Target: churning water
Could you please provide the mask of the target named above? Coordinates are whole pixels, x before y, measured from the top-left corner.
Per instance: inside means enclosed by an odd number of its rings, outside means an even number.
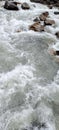
[[[56,57],[49,55],[49,48],[55,47],[53,48],[59,48],[59,43],[58,39],[54,35],[57,30],[58,32],[59,26],[59,18],[58,14],[57,16],[54,15],[54,11],[59,10],[56,8],[50,9],[46,6],[40,4],[32,3],[28,0],[20,0],[21,2],[25,1],[29,3],[30,7],[31,7],[30,10],[25,11],[20,8],[20,6],[19,5],[20,10],[18,11],[9,11],[4,9],[0,5],[0,130],[59,130],[59,63],[56,62]],[[48,11],[51,18],[53,18],[56,22],[55,26],[53,27],[46,27],[46,32],[40,33],[32,31],[29,31],[29,25],[33,24],[33,19],[44,11]],[[19,33],[18,30],[22,30]]]

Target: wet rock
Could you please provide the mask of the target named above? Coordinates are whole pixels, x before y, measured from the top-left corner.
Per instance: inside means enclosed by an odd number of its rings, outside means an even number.
[[[56,50],[52,48],[49,53],[52,55],[59,56],[59,50]]]
[[[49,51],[50,55],[56,55],[56,51],[53,49],[52,49]]]
[[[22,30],[18,30],[16,31],[17,33],[22,32]]]
[[[59,38],[59,31],[54,34],[58,37],[56,38]]]
[[[55,24],[55,21],[53,20],[45,20],[44,23],[44,25],[51,25]]]
[[[59,50],[56,50],[56,55],[58,55],[59,57]]]
[[[45,21],[49,14],[48,12],[43,12],[45,13],[42,13],[39,17],[41,21]]]
[[[53,5],[48,5],[49,9],[52,9],[53,7]]]
[[[40,22],[40,21],[39,17],[37,17],[32,21],[36,22]]]
[[[29,30],[31,30],[35,31],[40,32],[44,31],[44,26],[39,23],[41,22],[37,22],[33,24],[29,27]]]
[[[59,15],[59,11],[57,12],[56,10],[54,13],[55,15]]]
[[[21,6],[21,8],[25,10],[30,9],[30,7],[25,1]]]
[[[32,2],[40,3],[40,0],[29,0]]]
[[[48,5],[51,5],[59,7],[59,1],[57,0],[29,0],[32,2],[40,3]]]
[[[19,2],[13,1],[12,3],[16,4],[14,5],[21,4],[21,2]]]
[[[4,5],[4,8],[8,10],[19,10],[18,5],[17,7],[17,2],[12,2],[14,1],[10,2],[12,1],[6,1]]]
[[[33,128],[37,127],[38,129],[42,128],[46,128],[46,126],[45,122],[39,122],[36,120],[32,122],[32,126]]]

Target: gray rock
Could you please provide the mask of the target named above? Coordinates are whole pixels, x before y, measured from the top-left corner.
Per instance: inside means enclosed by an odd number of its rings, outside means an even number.
[[[4,5],[4,8],[8,10],[19,10],[18,5],[17,7],[17,2],[10,1],[6,1]]]
[[[25,1],[21,6],[21,8],[25,10],[30,9],[30,7]]]

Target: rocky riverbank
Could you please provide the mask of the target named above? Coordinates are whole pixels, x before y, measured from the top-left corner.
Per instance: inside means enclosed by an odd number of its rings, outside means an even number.
[[[58,60],[59,61],[59,49],[59,11],[57,7],[53,6],[51,5],[50,8],[46,5],[39,3],[30,2],[30,0],[17,0],[13,1],[4,1],[3,7],[1,4],[0,7],[0,130],[55,130],[59,130],[59,70],[59,63],[55,62]]]
[[[40,3],[45,4],[49,6],[50,5],[51,6],[55,6],[59,7],[59,1],[57,0],[29,0],[32,2]]]
[[[32,21],[34,23],[30,25],[29,23],[28,28],[29,32],[31,30],[37,32],[42,32],[40,33],[45,32],[47,32],[46,27],[51,26],[54,28],[56,24],[56,21],[54,19],[50,18],[50,16],[49,11],[44,11],[44,12],[39,15],[38,15],[35,17],[34,18]],[[19,9],[21,9],[25,11],[24,13],[26,13],[26,9],[27,11],[31,10],[31,5],[30,7],[29,3],[25,2],[21,2],[11,1],[7,1],[5,2],[3,7],[8,10],[10,10],[14,11],[12,10],[19,11]],[[31,2],[35,2],[39,4],[40,3],[49,5],[49,7],[51,7],[58,5],[56,4],[59,3],[59,1],[56,0],[52,1],[54,0],[49,1],[51,0],[47,1],[49,0],[42,1],[44,0],[30,0]],[[54,55],[59,55],[59,51],[57,50],[53,50],[53,49],[49,52]],[[59,30],[57,31],[56,31],[54,35],[59,39]],[[59,15],[59,12],[57,11],[55,11],[54,13],[55,17],[57,15]],[[23,31],[23,30],[20,29],[16,31],[19,33]],[[36,8],[32,3],[33,8],[35,9]],[[49,8],[51,9],[53,8]]]

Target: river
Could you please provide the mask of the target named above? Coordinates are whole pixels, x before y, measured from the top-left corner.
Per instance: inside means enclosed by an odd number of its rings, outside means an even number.
[[[36,3],[32,3],[28,0],[19,0],[22,2],[27,2],[31,6],[30,10],[22,10],[20,6],[19,5],[20,10],[18,11],[9,11],[0,6],[0,130],[59,130],[59,63],[55,61],[58,57],[50,55],[49,52],[49,48],[58,48],[59,50],[59,41],[54,34],[59,28],[59,15],[55,15],[54,12],[59,10],[55,7],[53,9],[49,9],[47,6],[40,4]],[[48,11],[50,16],[50,18],[54,19],[56,23],[55,26],[47,26],[46,28],[46,32],[36,32],[29,30],[29,25],[33,24],[33,19],[44,11]],[[20,32],[17,31],[20,30]]]

